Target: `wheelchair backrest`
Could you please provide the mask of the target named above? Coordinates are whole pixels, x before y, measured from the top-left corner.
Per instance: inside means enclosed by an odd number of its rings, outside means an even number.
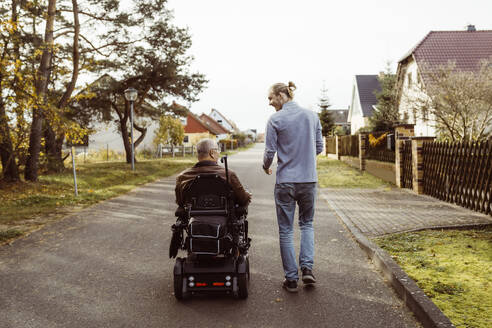
[[[233,195],[231,187],[227,183],[220,175],[213,173],[207,173],[196,176],[189,186],[185,191],[185,203],[190,207],[191,213],[190,211],[191,216],[206,215],[227,215],[229,212],[229,206],[233,204],[232,195]]]

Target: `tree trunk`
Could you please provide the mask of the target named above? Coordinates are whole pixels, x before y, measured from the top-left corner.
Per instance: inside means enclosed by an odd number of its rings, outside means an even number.
[[[126,117],[127,118],[122,118],[120,121],[120,125],[126,156],[126,162],[130,164],[131,162],[131,133],[127,128],[127,124],[128,118]],[[140,132],[141,133],[139,137],[134,142],[134,149],[136,153],[136,149],[146,136],[147,128],[143,128],[138,126],[134,123],[134,129]],[[137,162],[136,157],[134,160],[135,164]]]
[[[44,131],[45,143],[45,150],[47,158],[47,171],[52,173],[56,173],[61,172],[65,169],[62,157],[62,144],[59,144],[59,139],[49,124],[46,124]],[[63,138],[62,141],[63,144]]]
[[[0,154],[2,166],[2,180],[10,182],[14,182],[20,180],[18,168],[16,164],[14,151],[10,134],[10,129],[8,125],[8,122],[4,104],[2,99],[0,97]]]
[[[34,106],[29,142],[28,156],[25,171],[25,179],[31,181],[37,181],[38,177],[39,155],[41,147],[41,141],[43,120],[42,105],[45,101],[45,97],[49,72],[49,64],[51,60],[54,41],[53,36],[53,29],[56,11],[56,0],[49,0],[48,5],[48,13],[46,21],[44,44],[45,48],[43,50],[39,68],[37,73],[36,84],[35,84],[37,100]]]
[[[131,153],[131,148],[130,133],[128,130],[127,126],[128,116],[124,115],[126,116],[120,119],[120,125],[121,133],[125,150],[126,157],[126,161],[129,165],[131,162],[131,158],[132,160]],[[136,158],[135,161],[136,163]]]
[[[60,109],[66,107],[75,88],[79,72],[79,62],[80,58],[79,47],[79,42],[80,26],[77,0],[72,0],[74,21],[73,53],[73,59],[72,61],[73,65],[71,81],[68,84],[64,93],[56,106]],[[46,151],[48,163],[48,171],[53,172],[61,172],[64,168],[62,149],[64,138],[64,133],[56,134],[51,126],[47,126],[45,131],[46,145]]]

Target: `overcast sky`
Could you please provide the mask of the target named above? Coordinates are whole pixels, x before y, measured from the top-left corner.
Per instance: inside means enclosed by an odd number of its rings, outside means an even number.
[[[246,1],[228,0],[169,0],[169,8],[174,10],[176,25],[189,28],[193,43],[190,53],[196,58],[192,68],[205,74],[210,81],[199,102],[193,103],[190,109],[197,114],[208,113],[214,107],[236,123],[240,129],[252,128],[262,132],[269,116],[275,111],[268,106],[267,92],[272,83],[293,81],[298,88],[294,98],[301,106],[316,110],[324,80],[333,108],[349,108],[354,74],[375,74],[384,70],[386,61],[391,61],[394,72],[399,60],[431,30],[464,30],[468,24],[474,24],[478,30],[492,29],[492,1],[488,0],[416,0],[410,1],[390,0],[374,1],[356,0],[330,1],[298,0],[250,0]]]

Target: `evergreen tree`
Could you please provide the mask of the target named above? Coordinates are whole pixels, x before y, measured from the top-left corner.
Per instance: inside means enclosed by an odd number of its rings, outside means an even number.
[[[328,90],[323,82],[323,86],[321,90],[321,97],[319,98],[319,102],[318,106],[320,109],[319,116],[322,127],[322,135],[327,137],[331,133],[335,125],[334,119],[331,111],[327,109],[331,106],[328,96]]]
[[[391,73],[391,68],[389,63],[387,63],[386,71],[378,77],[381,87],[381,91],[374,93],[378,102],[372,116],[369,118],[370,128],[374,131],[390,131],[399,120],[399,115],[396,100],[396,75]]]

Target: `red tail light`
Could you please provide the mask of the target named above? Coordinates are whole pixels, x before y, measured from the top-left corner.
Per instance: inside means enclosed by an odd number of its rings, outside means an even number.
[[[223,286],[226,284],[223,282],[213,282],[213,286]]]

